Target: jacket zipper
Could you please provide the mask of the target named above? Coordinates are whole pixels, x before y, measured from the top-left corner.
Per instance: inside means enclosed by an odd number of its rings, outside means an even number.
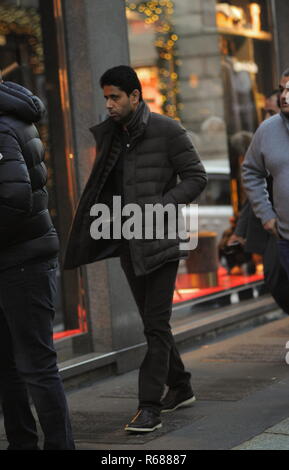
[[[128,240],[129,249],[131,258],[133,263],[133,266],[136,266],[136,262],[133,251],[131,245],[130,240]],[[125,154],[126,155],[129,153],[131,146],[130,140],[129,140],[128,141],[126,145]],[[124,193],[124,176],[125,172],[123,171],[123,179],[122,183],[123,189],[123,195]],[[125,130],[126,134],[127,134],[128,138],[129,139],[130,139],[130,135],[128,131],[129,130]],[[124,166],[125,164],[125,158],[124,160]],[[124,170],[124,168],[122,169]],[[125,200],[124,202],[126,202]]]

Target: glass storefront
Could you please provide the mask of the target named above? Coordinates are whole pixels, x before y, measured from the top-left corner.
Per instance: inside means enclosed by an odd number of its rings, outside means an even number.
[[[61,28],[61,9],[59,0],[48,1],[36,0],[6,0],[0,2],[0,67],[4,79],[14,81],[28,88],[41,98],[47,107],[48,113],[37,126],[46,149],[45,163],[48,169],[48,179],[47,186],[49,193],[49,206],[51,215],[60,237],[61,246],[65,246],[65,237],[68,232],[76,202],[75,177],[73,163],[73,150],[70,123],[70,113],[65,61],[63,32]],[[63,273],[58,269],[58,294],[54,326],[56,339],[72,334],[80,333],[86,331],[86,319],[82,296],[80,273]]]
[[[273,38],[269,0],[246,1],[154,0],[149,1],[126,0],[117,2],[122,8],[125,2],[129,37],[130,63],[136,70],[142,83],[144,97],[152,111],[165,114],[181,122],[188,131],[201,156],[209,177],[207,188],[196,201],[199,205],[199,248],[191,252],[188,260],[180,263],[174,298],[174,302],[181,310],[187,306],[204,305],[218,297],[230,301],[245,298],[248,294],[258,296],[263,285],[262,265],[258,257],[239,253],[229,253],[220,257],[220,241],[229,233],[240,210],[243,194],[240,178],[240,166],[246,145],[264,115],[265,102],[276,81],[267,64],[273,52]],[[0,0],[0,66],[6,80],[13,80],[31,89],[42,98],[48,109],[47,117],[38,127],[46,147],[46,162],[49,173],[50,210],[61,241],[61,262],[75,207],[93,162],[94,148],[87,129],[101,115],[103,99],[97,95],[99,75],[108,65],[102,56],[102,44],[96,41],[111,33],[111,13],[99,12],[95,1],[77,2],[78,8],[70,11],[70,0]],[[117,283],[109,263],[108,275],[105,268],[58,271],[59,291],[55,324],[55,339],[74,336],[58,344],[68,356],[95,351],[111,351],[127,345],[127,339],[119,333],[123,324],[135,328],[127,312],[135,307],[126,302],[121,306],[109,300]],[[117,33],[113,40],[112,56],[115,63],[127,63],[127,55],[123,17],[119,17]],[[118,50],[119,34],[123,35],[125,47]],[[87,85],[87,92],[82,95],[83,82]]]
[[[274,89],[274,73],[268,69],[268,59],[273,58],[273,39],[270,8],[267,0],[250,1],[243,0],[203,2],[177,0],[127,1],[126,5],[131,65],[135,68],[144,87],[144,96],[152,111],[160,112],[180,121],[187,129],[200,153],[209,177],[208,186],[197,202],[199,206],[199,247],[190,253],[189,259],[180,263],[174,299],[175,303],[206,300],[213,296],[251,289],[251,295],[257,295],[263,283],[262,259],[258,256],[244,254],[240,249],[222,251],[224,241],[232,231],[243,202],[244,195],[240,179],[240,166],[246,150],[259,123],[263,120],[266,99]]]

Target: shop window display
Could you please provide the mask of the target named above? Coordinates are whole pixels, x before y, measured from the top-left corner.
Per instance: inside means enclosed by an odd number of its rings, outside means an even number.
[[[265,97],[272,89],[272,73],[265,73],[268,58],[272,55],[271,47],[272,35],[268,30],[268,20],[265,15],[266,7],[266,2],[255,3],[235,1],[236,6],[225,3],[217,3],[217,24],[220,35],[220,46],[222,57],[222,72],[225,94],[225,114],[228,132],[231,135],[241,130],[254,131],[262,118],[262,109],[265,105]]]
[[[42,41],[41,23],[40,16],[37,10],[37,2],[29,2],[28,8],[19,8],[15,2],[3,2],[0,6],[0,66],[4,80],[13,81],[22,85],[33,91],[36,95],[40,97],[46,106],[44,56]],[[53,222],[57,227],[57,206],[55,197],[52,159],[50,146],[48,117],[46,115],[37,125],[40,135],[46,149],[45,162],[48,173],[47,187],[49,194],[49,208]],[[62,316],[60,299],[58,298],[55,324],[61,324],[62,320]]]
[[[153,94],[158,95],[159,110],[150,108],[180,120],[189,131],[205,162],[224,162],[222,171],[211,173],[208,164],[209,180],[208,187],[197,201],[200,205],[199,228],[199,247],[188,262],[181,262],[178,275],[174,303],[197,300],[240,287],[261,285],[263,279],[262,266],[259,259],[242,260],[234,266],[229,265],[226,259],[220,257],[219,243],[225,229],[231,230],[244,198],[240,180],[240,164],[244,155],[239,155],[234,145],[237,139],[247,141],[263,118],[266,98],[273,89],[273,71],[268,73],[267,62],[272,53],[273,36],[270,21],[269,1],[264,0],[252,1],[234,0],[229,2],[215,1],[215,25],[219,40],[219,47],[214,53],[218,58],[223,114],[217,111],[220,98],[218,91],[218,79],[211,79],[203,72],[205,63],[211,60],[210,51],[205,55],[211,37],[202,32],[202,25],[193,25],[190,32],[188,19],[191,14],[188,8],[187,17],[183,0],[167,1],[134,2],[126,0],[131,64],[136,70],[153,71],[155,89]],[[217,153],[220,133],[211,138],[210,133],[222,130],[223,121],[228,147]],[[198,46],[198,37],[201,33],[204,44],[200,46],[199,60],[194,57],[198,54],[190,54],[189,41],[191,37],[191,50]],[[194,100],[200,105],[197,109],[200,125],[193,122]],[[210,93],[205,94],[204,84],[211,87]],[[156,98],[151,99],[154,107]],[[146,84],[140,75],[144,88]],[[216,143],[214,149],[210,142]]]
[[[224,106],[229,142],[229,154],[231,166],[231,176],[232,198],[235,219],[235,223],[246,198],[241,181],[241,166],[246,152],[254,132],[264,117],[264,109],[266,105],[266,98],[273,92],[273,70],[267,70],[268,59],[273,57],[272,50],[273,36],[270,30],[270,14],[269,5],[266,0],[259,0],[258,2],[242,1],[237,0],[229,2],[219,2],[216,6],[216,17],[217,25],[220,35],[220,47],[222,59],[222,75],[224,87]],[[261,271],[260,259],[253,255],[256,272]]]
[[[14,81],[23,85],[32,90],[46,103],[45,87],[44,57],[41,31],[40,16],[37,11],[36,6],[37,2],[30,2],[30,8],[18,8],[15,2],[3,2],[0,5],[0,40],[1,60],[0,65],[4,79]],[[47,186],[50,193],[50,212],[55,224],[57,216],[57,211],[53,184],[53,168],[51,158],[49,142],[48,119],[47,117],[43,119],[38,127],[46,149],[46,165],[48,169],[48,182]]]
[[[161,0],[159,1],[140,2],[134,3],[126,0],[126,8],[129,30],[130,53],[132,58],[134,68],[139,71],[139,75],[143,85],[145,93],[147,89],[147,77],[154,74],[154,87],[157,92],[159,105],[157,110],[175,119],[179,119],[179,110],[181,106],[179,102],[178,77],[178,62],[176,56],[176,44],[178,40],[178,36],[176,35],[171,21],[174,10],[174,5],[172,1],[168,0]]]
[[[67,176],[63,174],[62,202],[58,197],[59,188],[56,181],[57,171],[55,167],[55,147],[53,147],[51,135],[52,123],[49,119],[49,106],[47,92],[48,88],[45,66],[45,54],[43,40],[43,19],[40,12],[40,0],[5,0],[0,3],[0,67],[4,80],[16,82],[33,91],[44,102],[48,112],[45,116],[37,125],[40,135],[45,147],[45,162],[48,172],[47,188],[49,193],[49,208],[55,227],[60,235],[62,221],[60,205],[64,203],[66,197],[64,181]],[[85,329],[85,312],[81,305],[76,305],[73,312],[66,312],[63,303],[64,294],[62,273],[58,269],[58,288],[54,326],[55,330],[55,338],[60,338],[74,332],[79,333]],[[62,69],[62,82],[66,70]],[[73,175],[70,176],[70,187],[73,181]],[[54,1],[55,7],[61,2]],[[62,108],[59,102],[57,107]],[[68,198],[73,196],[69,193]]]
[[[243,202],[242,191],[240,179],[240,165],[243,155],[236,155],[236,151],[232,142],[239,132],[254,133],[259,124],[263,120],[266,98],[273,90],[273,70],[268,70],[268,60],[272,55],[272,45],[273,37],[270,30],[268,1],[262,0],[255,2],[234,0],[229,2],[218,2],[216,6],[216,18],[220,39],[221,65],[224,93],[224,105],[226,125],[230,144],[229,147],[232,176],[235,181],[237,191],[238,207],[234,207],[236,216]]]

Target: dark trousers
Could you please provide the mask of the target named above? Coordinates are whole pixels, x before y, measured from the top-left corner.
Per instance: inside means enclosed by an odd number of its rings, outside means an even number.
[[[143,322],[144,328],[144,332],[147,342],[147,352],[143,361],[140,367],[139,376],[139,408],[152,408],[159,414],[161,407],[160,401],[164,390],[165,383],[171,388],[186,387],[190,382],[190,373],[186,372],[182,361],[175,344],[170,325],[170,321],[172,310],[172,302],[177,272],[179,261],[167,263],[162,267],[147,275],[143,276],[135,276],[130,255],[128,244],[124,243],[120,257],[121,265],[129,284]]]
[[[281,240],[279,246],[279,241],[277,241],[275,236],[271,235],[268,240],[265,251],[263,255],[264,273],[265,281],[273,298],[283,311],[289,314],[289,279],[287,275],[289,265],[288,252],[286,256],[286,246],[288,242]]]
[[[54,302],[56,291],[56,280],[57,258],[48,261],[14,267],[4,271],[0,271],[0,390],[5,429],[9,445],[8,449],[38,449],[38,440],[35,421],[29,405],[29,394],[34,404],[44,435],[44,450],[62,449],[74,449],[74,445],[66,400],[62,383],[57,366],[57,359],[52,336],[53,332]]]
[[[281,264],[286,272],[288,278],[289,280],[289,240],[285,240],[283,239],[277,241],[279,251],[280,259]]]

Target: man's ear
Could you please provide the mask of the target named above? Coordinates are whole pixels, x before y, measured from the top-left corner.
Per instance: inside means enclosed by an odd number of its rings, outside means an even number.
[[[137,89],[136,89],[131,93],[132,99],[132,103],[135,104],[139,103],[140,99],[140,91]]]

